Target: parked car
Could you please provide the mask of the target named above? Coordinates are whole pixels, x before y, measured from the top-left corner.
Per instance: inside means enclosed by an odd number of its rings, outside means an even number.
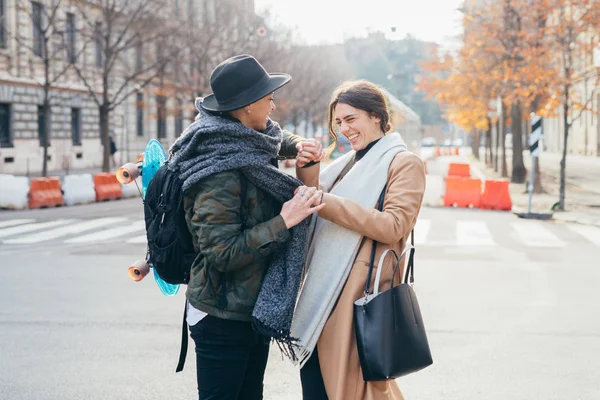
[[[424,137],[420,142],[419,146],[422,147],[435,147],[437,144],[437,142],[435,138],[431,137]]]
[[[352,147],[348,139],[344,136],[340,134],[338,136],[338,142],[336,147],[333,151],[331,155],[331,159],[334,159],[339,157],[345,154],[350,151]]]

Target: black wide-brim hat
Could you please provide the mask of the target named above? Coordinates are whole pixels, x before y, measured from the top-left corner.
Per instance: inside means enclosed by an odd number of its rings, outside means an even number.
[[[205,110],[219,112],[231,111],[242,108],[259,100],[285,85],[291,80],[291,76],[283,73],[268,73],[260,63],[253,57],[249,55],[238,55],[225,60],[215,68],[210,77],[210,83],[213,93],[204,98],[200,104]]]

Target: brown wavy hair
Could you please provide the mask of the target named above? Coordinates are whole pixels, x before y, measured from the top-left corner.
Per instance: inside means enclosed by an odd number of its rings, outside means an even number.
[[[390,113],[387,101],[385,95],[379,87],[373,83],[365,80],[359,80],[355,81],[347,81],[341,84],[333,93],[329,106],[328,126],[329,134],[333,141],[332,145],[328,147],[328,157],[336,147],[338,143],[338,132],[337,134],[334,118],[334,112],[337,104],[342,103],[367,112],[372,117],[376,117],[380,119],[380,128],[385,135],[392,129]]]

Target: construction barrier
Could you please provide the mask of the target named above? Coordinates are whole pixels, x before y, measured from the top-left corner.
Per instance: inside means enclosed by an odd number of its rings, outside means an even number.
[[[96,192],[94,188],[94,182],[91,174],[83,174],[79,175],[68,175],[64,177],[63,185],[62,186],[64,194],[65,205],[69,206],[77,204],[82,204],[91,203],[96,201]]]
[[[96,195],[96,201],[101,201],[114,200],[122,198],[122,190],[121,185],[118,181],[114,173],[99,173],[95,174],[93,178]]]
[[[448,176],[446,179],[446,188],[444,196],[444,205],[446,206],[479,208],[481,199],[481,180],[477,179],[454,176]]]
[[[502,210],[506,210],[510,211],[512,208],[512,203],[509,191],[509,180],[486,180],[485,182],[483,194],[481,198],[481,203],[480,207],[483,209]]]
[[[457,147],[436,147],[435,150],[434,154],[439,157],[440,156],[448,156],[459,155],[461,150]]]
[[[16,177],[12,175],[0,174],[0,208],[11,209],[23,209],[27,208],[28,202],[29,180],[25,177]]]
[[[30,182],[28,205],[30,209],[34,209],[52,207],[62,206],[64,203],[63,195],[59,179],[55,177],[51,177],[47,178],[32,178]]]
[[[449,166],[447,176],[469,177],[470,177],[470,165],[465,163],[450,163]]]

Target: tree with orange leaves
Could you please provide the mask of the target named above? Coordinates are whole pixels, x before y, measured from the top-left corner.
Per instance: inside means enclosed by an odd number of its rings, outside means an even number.
[[[598,48],[598,37],[600,33],[600,3],[596,0],[546,0],[549,19],[547,41],[547,45],[557,57],[556,63],[559,74],[552,87],[553,95],[546,104],[546,112],[550,112],[560,103],[563,122],[563,147],[560,172],[560,179],[559,200],[556,207],[560,210],[565,210],[565,189],[566,159],[569,133],[574,122],[581,117],[583,112],[590,109],[594,91],[587,91],[588,84],[593,80],[596,86],[600,83],[600,76],[590,60],[594,48]],[[585,90],[580,90],[582,85]]]

